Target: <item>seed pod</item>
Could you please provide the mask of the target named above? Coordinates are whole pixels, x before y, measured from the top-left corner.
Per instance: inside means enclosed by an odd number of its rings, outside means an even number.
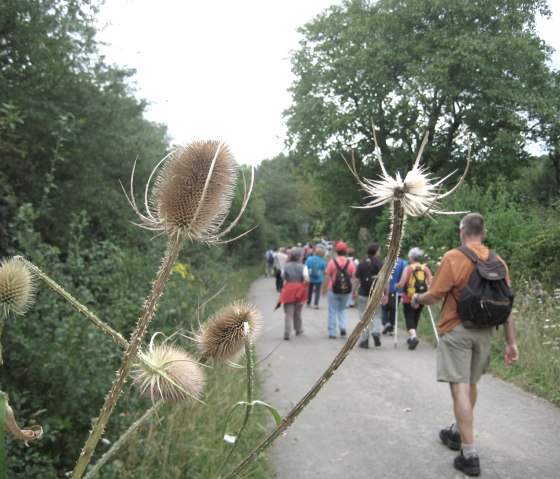
[[[17,315],[23,315],[28,309],[34,299],[35,289],[35,285],[34,278],[26,266],[17,258],[8,258],[0,261],[0,306],[6,315],[11,312]]]
[[[149,350],[138,354],[141,361],[138,367],[132,372],[134,385],[139,388],[140,392],[151,397],[152,401],[159,399],[166,401],[191,402],[200,398],[204,389],[205,378],[203,370],[193,357],[186,352],[174,346],[163,343],[161,344],[151,344]]]
[[[233,302],[216,312],[201,329],[196,338],[198,345],[203,357],[221,361],[234,358],[244,350],[245,340],[245,328],[247,328],[249,339],[252,344],[260,331],[262,323],[262,315],[250,302],[243,300],[239,300]]]
[[[197,141],[182,147],[178,147],[167,159],[155,184],[153,203],[162,227],[171,235],[185,234],[194,239],[202,239],[215,234],[228,212],[232,202],[237,176],[237,165],[227,146],[217,141]]]

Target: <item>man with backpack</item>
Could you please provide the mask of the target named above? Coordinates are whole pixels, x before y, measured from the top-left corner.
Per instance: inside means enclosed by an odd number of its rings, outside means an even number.
[[[349,260],[346,256],[348,248],[346,243],[342,241],[338,241],[335,246],[337,257],[329,261],[325,273],[325,279],[322,286],[322,295],[328,294],[328,334],[330,339],[337,339],[336,331],[337,321],[340,332],[340,336],[346,336],[346,317],[345,315],[347,303],[352,291],[352,277],[354,276],[356,268],[354,262]]]
[[[411,304],[411,299],[414,294],[426,292],[431,279],[431,272],[427,265],[421,263],[424,253],[420,248],[414,247],[409,252],[408,257],[409,265],[405,267],[401,279],[396,285],[396,289],[405,288],[402,299],[403,305],[403,309],[408,337],[407,342],[409,350],[414,350],[419,342],[417,335],[417,329],[423,306],[416,304]]]
[[[367,247],[367,258],[359,262],[355,273],[352,294],[354,300],[357,296],[360,320],[366,308],[370,292],[376,277],[383,266],[383,262],[380,257],[379,243],[373,242]],[[376,308],[372,318],[368,326],[362,333],[359,344],[359,348],[369,348],[369,335],[371,332],[375,346],[381,346],[380,333],[381,335],[381,303]]]
[[[516,342],[515,324],[512,313],[513,294],[509,288],[509,277],[505,262],[482,244],[487,234],[484,219],[479,213],[470,213],[460,221],[460,236],[462,247],[451,250],[445,254],[427,293],[413,295],[412,304],[434,304],[445,298],[438,324],[439,341],[437,356],[437,380],[450,383],[456,422],[450,427],[440,430],[439,438],[449,449],[461,451],[454,461],[454,468],[470,476],[480,476],[480,462],[474,442],[473,412],[477,397],[477,383],[487,369],[496,324],[503,321],[506,341],[504,360],[509,365],[518,360],[519,354]],[[474,252],[475,262],[471,257]]]

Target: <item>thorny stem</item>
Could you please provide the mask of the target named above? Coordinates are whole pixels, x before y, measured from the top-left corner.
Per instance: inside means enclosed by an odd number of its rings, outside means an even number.
[[[119,398],[148,326],[152,318],[159,299],[163,293],[165,284],[170,274],[183,242],[183,237],[173,240],[169,239],[167,250],[149,295],[144,305],[144,309],[130,340],[128,347],[125,352],[121,366],[117,372],[110,391],[106,398],[105,402],[85,444],[71,476],[72,479],[80,479],[90,461],[96,446],[102,435],[109,418],[113,411]]]
[[[17,258],[25,264],[27,268],[31,270],[34,274],[57,294],[63,298],[80,313],[84,315],[88,319],[97,327],[105,333],[112,337],[114,341],[120,345],[124,349],[128,348],[128,343],[124,337],[118,332],[113,329],[90,311],[70,294],[32,263],[26,259],[18,255]]]
[[[400,248],[405,222],[404,210],[400,202],[396,201],[392,204],[393,212],[391,236],[385,261],[370,294],[366,308],[362,317],[340,351],[329,366],[311,388],[284,418],[280,424],[231,472],[224,479],[235,477],[257,458],[259,454],[269,446],[291,425],[306,406],[318,393],[346,358],[369,323],[375,309],[380,302],[391,276]]]
[[[253,403],[253,358],[250,338],[248,332],[248,323],[245,323],[246,327],[245,331],[245,351],[246,359],[247,381],[247,401],[244,419],[242,424],[236,436],[235,441],[218,471],[219,472],[224,468],[229,461],[236,447],[240,440],[243,433],[246,428],[254,406]]]
[[[163,400],[159,400],[135,422],[128,429],[111,447],[88,472],[84,477],[84,479],[90,479],[96,476],[100,470],[107,462],[131,436],[141,426],[156,413],[159,408],[164,404]]]

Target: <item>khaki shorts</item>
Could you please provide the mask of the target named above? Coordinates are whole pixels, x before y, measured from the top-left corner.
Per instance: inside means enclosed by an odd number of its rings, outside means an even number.
[[[452,383],[463,383],[474,384],[478,382],[483,374],[487,371],[495,328],[479,329],[467,329],[460,323],[449,332],[440,337],[437,353],[437,380]]]

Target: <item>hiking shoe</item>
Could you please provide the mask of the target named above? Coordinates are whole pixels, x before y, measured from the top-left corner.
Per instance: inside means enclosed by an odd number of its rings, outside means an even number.
[[[284,336],[284,340],[290,340],[290,336],[289,334],[285,334]]]
[[[393,331],[393,327],[390,323],[386,323],[388,324],[385,324],[383,330],[382,329],[382,334],[385,335]]]
[[[300,335],[304,333],[304,330],[298,330],[300,331],[296,331],[296,335]]]
[[[418,338],[417,337],[413,337],[408,339],[408,349],[410,350],[414,350],[418,344],[419,342]]]
[[[372,335],[374,342],[375,346],[377,347],[381,346],[381,342],[380,337],[378,333],[377,333],[372,334]]]
[[[346,330],[340,330],[340,336],[346,336]]]
[[[441,430],[440,429],[439,436],[440,440],[451,450],[457,451],[461,449],[461,438],[459,432],[453,432],[452,426]]]
[[[461,450],[460,456],[459,454],[454,460],[454,468],[464,473],[469,476],[480,476],[480,464],[478,456],[474,456],[466,459]]]
[[[314,309],[319,309],[319,306],[318,305],[314,305]]]
[[[360,342],[358,346],[361,348],[367,349],[369,348],[369,344],[368,339],[364,339],[366,340]]]
[[[329,339],[337,339],[337,337],[333,335],[329,335]]]

